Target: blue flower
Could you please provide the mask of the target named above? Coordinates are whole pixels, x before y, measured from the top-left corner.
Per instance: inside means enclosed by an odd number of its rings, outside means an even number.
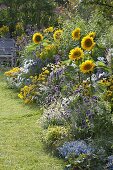
[[[88,155],[92,154],[93,150],[90,146],[87,145],[85,141],[81,140],[76,140],[78,141],[66,142],[65,142],[63,146],[58,148],[59,152],[62,157],[67,158],[71,155],[74,154],[75,156],[79,156],[81,154],[87,154]]]
[[[113,155],[112,155],[108,157],[108,165],[107,163],[108,170],[113,170]]]

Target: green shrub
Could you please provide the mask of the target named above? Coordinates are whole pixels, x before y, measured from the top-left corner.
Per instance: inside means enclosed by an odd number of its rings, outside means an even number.
[[[65,139],[66,141],[66,137],[68,140],[69,130],[69,129],[65,127],[61,126],[50,126],[47,131],[46,135],[45,136],[45,141],[47,146],[55,148],[59,146],[60,144],[61,146],[61,144]]]

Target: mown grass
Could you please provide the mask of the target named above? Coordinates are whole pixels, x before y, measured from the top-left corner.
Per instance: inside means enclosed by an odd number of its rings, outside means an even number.
[[[41,139],[42,130],[40,126],[37,122],[41,115],[41,111],[35,106],[24,105],[21,100],[17,98],[17,93],[7,87],[6,83],[5,83],[3,74],[1,71],[0,76],[0,170],[63,170],[63,162],[60,160],[47,153],[44,149]]]

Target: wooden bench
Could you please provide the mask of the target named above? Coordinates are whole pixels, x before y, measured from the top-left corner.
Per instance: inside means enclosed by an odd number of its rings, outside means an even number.
[[[11,65],[12,68],[15,64],[16,60],[16,51],[15,44],[15,40],[10,38],[0,38],[0,65],[4,63],[6,63],[10,65]]]

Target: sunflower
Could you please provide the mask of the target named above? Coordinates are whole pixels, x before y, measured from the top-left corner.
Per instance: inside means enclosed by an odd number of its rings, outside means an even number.
[[[61,37],[63,31],[59,29],[60,30],[56,30],[53,35],[54,40],[59,40]]]
[[[49,27],[44,30],[45,34],[47,32],[53,32],[54,30],[54,28],[53,27]]]
[[[39,44],[43,39],[43,38],[42,34],[37,32],[37,33],[34,34],[32,40],[33,38],[33,42],[36,44]]]
[[[80,28],[77,28],[72,31],[72,36],[73,40],[79,40],[80,38]]]
[[[91,32],[87,35],[93,38],[95,38],[96,34],[95,32]]]
[[[72,60],[78,60],[82,58],[83,58],[84,54],[83,50],[81,48],[77,47],[75,48],[70,51],[69,58]]]
[[[87,60],[81,64],[80,67],[81,72],[86,73],[92,72],[94,70],[95,64],[92,60]]]
[[[88,51],[92,50],[95,45],[95,43],[93,39],[93,38],[88,35],[89,36],[84,37],[81,42],[81,45],[84,50],[88,50]]]

